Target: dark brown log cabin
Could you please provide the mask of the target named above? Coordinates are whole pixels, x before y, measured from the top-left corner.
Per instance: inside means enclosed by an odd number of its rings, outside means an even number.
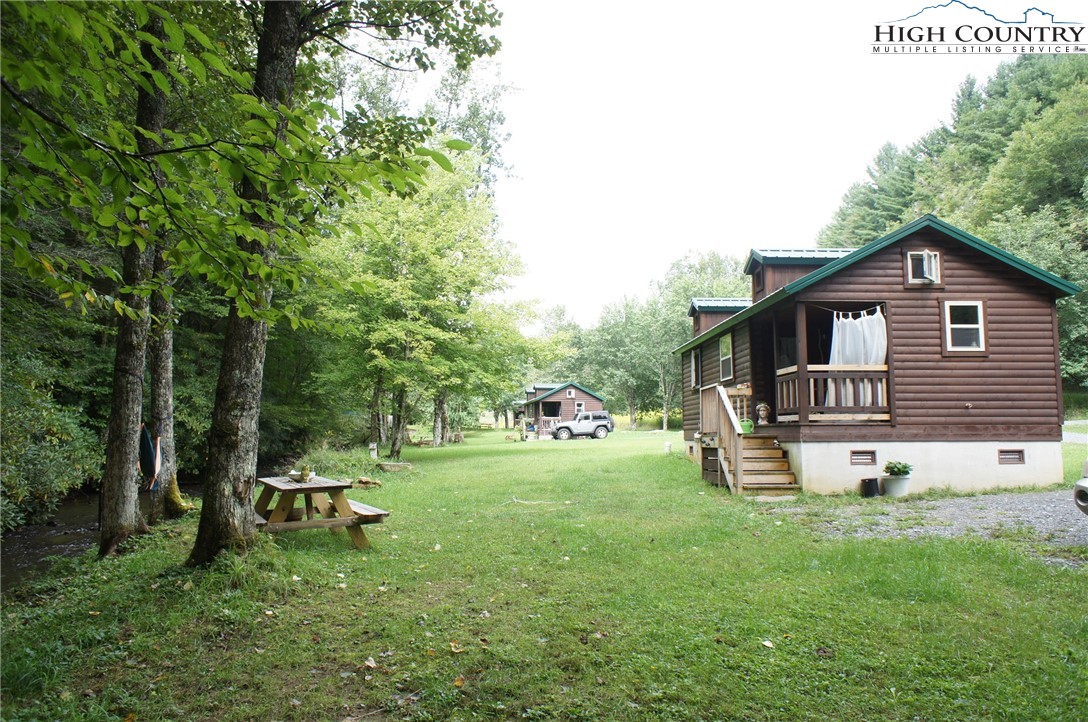
[[[1056,299],[1080,292],[1080,288],[929,215],[858,249],[811,249],[803,251],[752,251],[746,269],[753,282],[753,305],[704,330],[682,347],[684,435],[689,454],[698,458],[706,478],[742,489],[799,489],[829,494],[859,488],[861,478],[878,477],[889,459],[913,464],[911,492],[939,486],[967,490],[1005,486],[1050,484],[1061,480],[1061,425],[1063,418],[1056,307]],[[862,344],[879,356],[845,362],[831,354],[853,324],[875,334]],[[744,443],[729,425],[723,399],[728,397],[736,415],[758,419],[757,405],[765,406],[765,420]],[[773,474],[751,461],[743,449],[760,439],[782,456]]]
[[[561,421],[572,419],[576,413],[587,411],[604,411],[604,398],[574,382],[567,382],[558,384],[535,384],[526,390],[526,401],[522,403],[524,411],[518,415],[527,419],[537,430],[548,431]]]

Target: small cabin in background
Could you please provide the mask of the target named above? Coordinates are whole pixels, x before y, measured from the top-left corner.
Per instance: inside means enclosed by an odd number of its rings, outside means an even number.
[[[1056,483],[1062,479],[1061,430],[1063,416],[1056,301],[1082,289],[936,218],[930,214],[858,249],[752,250],[744,270],[752,279],[752,302],[740,310],[725,307],[737,299],[695,299],[691,307],[695,337],[675,351],[682,356],[684,438],[688,453],[702,466],[704,478],[739,491],[839,493],[858,489],[862,478],[879,477],[887,461],[912,463],[911,492],[941,486],[961,490]]]
[[[523,410],[519,416],[534,426],[537,431],[547,432],[561,421],[573,419],[575,414],[585,411],[604,411],[604,398],[574,382],[564,383],[536,384],[526,389],[526,400],[522,403]]]

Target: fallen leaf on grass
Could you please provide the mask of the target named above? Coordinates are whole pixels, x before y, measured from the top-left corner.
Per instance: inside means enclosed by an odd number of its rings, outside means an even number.
[[[830,649],[821,646],[816,649],[815,652],[818,657],[828,658],[832,657],[834,653]]]
[[[376,669],[378,665],[377,664],[373,657],[368,657],[366,661],[363,664],[363,666],[369,669]]]
[[[775,646],[773,642],[769,640],[764,640],[762,643],[763,646],[773,649]]]
[[[452,640],[449,644],[451,652],[455,654],[459,654],[465,652],[464,648],[460,644],[458,640]]]
[[[453,684],[457,688],[463,688],[465,681],[462,675],[458,675],[455,679]]]

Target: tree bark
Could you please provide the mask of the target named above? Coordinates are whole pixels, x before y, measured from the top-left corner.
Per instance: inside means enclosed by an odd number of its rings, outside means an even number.
[[[139,444],[144,374],[149,323],[147,296],[130,291],[119,296],[121,300],[136,316],[121,313],[117,332],[110,416],[107,428],[106,457],[100,496],[100,533],[99,556],[115,555],[120,544],[132,534],[146,530],[139,508]],[[153,266],[154,244],[148,244],[142,249],[134,241],[122,249],[122,277],[125,288],[136,289],[145,285],[150,278]],[[137,127],[159,134],[165,123],[166,99],[164,93],[148,78],[152,91],[138,89],[135,123]],[[154,70],[163,71],[166,62],[157,55],[147,42],[141,44],[141,54]],[[161,18],[152,16],[142,30],[161,39],[163,31]],[[140,152],[150,152],[156,149],[154,143],[142,133],[135,133]],[[152,176],[157,184],[162,184],[161,172],[153,171]]]
[[[397,388],[393,395],[393,421],[390,433],[390,458],[399,461],[407,423],[407,391],[403,386]]]
[[[671,394],[671,390],[668,383],[666,374],[667,368],[665,364],[659,364],[660,385],[662,393],[662,407],[663,411],[662,424],[662,431],[668,432],[669,401]]]
[[[443,399],[442,394],[437,394],[434,398],[434,417],[432,431],[432,447],[437,448],[442,445],[445,437],[445,429],[443,425]]]
[[[192,508],[183,501],[178,486],[174,426],[173,339],[173,306],[168,294],[156,293],[151,300],[151,314],[158,322],[150,331],[148,345],[148,365],[151,388],[150,393],[150,427],[152,435],[159,438],[161,465],[158,478],[160,492],[159,497],[151,512],[151,524],[155,523],[161,515],[168,519],[180,518]],[[154,274],[169,284],[169,268],[161,252],[156,252],[154,260]]]
[[[267,322],[239,315],[237,304],[232,302],[227,325],[208,448],[208,460],[201,516],[196,540],[188,561],[190,565],[208,564],[223,550],[248,545],[256,531],[252,494],[256,475],[261,387],[268,335]],[[301,42],[300,21],[301,5],[297,2],[265,2],[263,10],[263,21],[258,42],[254,94],[272,107],[292,104],[297,57]],[[240,197],[257,201],[268,201],[268,189],[254,185],[248,174],[241,182]],[[273,248],[239,240],[241,247],[268,260],[274,252]],[[274,224],[252,215],[249,221],[270,231],[274,231]],[[265,305],[271,301],[271,288],[265,285],[263,289]],[[282,138],[285,125],[281,122],[278,132]]]
[[[380,444],[385,442],[384,423],[384,416],[382,412],[382,399],[384,393],[381,374],[379,374],[375,382],[370,405],[370,427],[368,437],[368,442],[375,442]]]
[[[146,298],[130,293],[122,295],[121,300],[139,314],[136,319],[124,314],[120,316],[117,333],[110,416],[107,429],[106,459],[101,486],[101,514],[99,556],[115,555],[119,545],[132,534],[147,530],[139,513],[138,495],[139,439],[141,418],[144,370],[148,327],[148,302]],[[134,287],[148,282],[152,266],[150,250],[141,252],[134,243],[123,250],[123,278],[126,286]]]

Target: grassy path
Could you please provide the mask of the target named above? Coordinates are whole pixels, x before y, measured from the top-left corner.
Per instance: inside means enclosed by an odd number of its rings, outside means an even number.
[[[678,435],[618,433],[603,441],[511,443],[498,431],[471,434],[462,447],[408,450],[415,472],[382,476],[384,487],[349,495],[394,512],[385,525],[367,528],[375,548],[359,554],[344,537],[319,530],[267,537],[245,557],[224,558],[208,571],[180,567],[195,534],[195,519],[185,520],[138,541],[131,553],[115,561],[74,560],[3,608],[3,719],[267,720],[520,719],[605,720],[1082,720],[1088,711],[1088,574],[1082,569],[1051,568],[1002,540],[823,539],[800,521],[704,485],[682,455],[662,453],[665,440],[680,448]],[[357,475],[364,461],[325,452],[309,460],[323,476]]]

